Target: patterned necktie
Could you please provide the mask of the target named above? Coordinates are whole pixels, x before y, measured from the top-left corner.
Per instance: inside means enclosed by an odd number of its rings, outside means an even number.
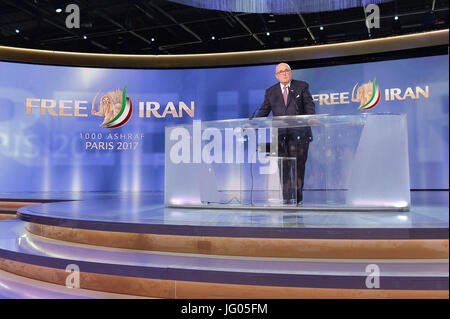
[[[287,96],[288,98],[287,86],[284,86],[283,96],[285,105],[287,106]]]

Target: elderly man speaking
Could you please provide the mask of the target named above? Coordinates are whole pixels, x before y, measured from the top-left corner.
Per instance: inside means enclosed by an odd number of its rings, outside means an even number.
[[[285,63],[280,63],[276,68],[275,78],[280,82],[266,89],[264,101],[255,117],[267,117],[271,111],[274,116],[301,115],[311,114],[315,114],[315,106],[310,92],[308,83],[298,80],[293,80],[290,66]],[[278,132],[279,143],[278,148],[278,155],[282,157],[296,157],[297,167],[297,204],[301,205],[303,198],[303,189],[305,170],[305,166],[308,154],[309,143],[312,141],[311,127],[299,127],[301,128],[281,129]],[[288,176],[289,168],[283,170],[283,198],[286,202],[288,198],[292,198],[288,186]]]

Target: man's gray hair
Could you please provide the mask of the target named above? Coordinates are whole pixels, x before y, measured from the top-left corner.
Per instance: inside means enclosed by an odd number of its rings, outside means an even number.
[[[290,71],[291,69],[290,65],[284,62],[282,62],[278,64],[277,67],[282,64],[288,65],[287,66],[289,69]]]

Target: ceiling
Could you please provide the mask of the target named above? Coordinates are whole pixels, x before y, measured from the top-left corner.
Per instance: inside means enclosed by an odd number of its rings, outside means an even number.
[[[442,0],[430,0],[392,1],[380,4],[380,28],[368,29],[365,24],[365,13],[362,7],[326,12],[282,15],[264,14],[235,13],[201,9],[163,0],[98,0],[94,1],[80,0],[61,1],[57,0],[0,0],[0,45],[28,48],[63,51],[98,53],[141,54],[191,54],[241,51],[310,46],[317,44],[336,43],[443,29],[449,29],[449,2]],[[80,9],[80,28],[67,29],[65,7],[71,3],[77,4]],[[61,8],[63,12],[57,13],[56,8]]]

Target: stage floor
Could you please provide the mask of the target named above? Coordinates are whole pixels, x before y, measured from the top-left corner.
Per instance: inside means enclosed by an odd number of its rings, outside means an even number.
[[[246,210],[173,208],[164,207],[162,193],[118,194],[107,193],[45,194],[11,194],[10,199],[37,200],[43,197],[47,200],[70,200],[61,202],[47,203],[23,207],[18,210],[18,217],[23,220],[40,224],[87,229],[141,233],[214,236],[292,238],[356,238],[360,239],[393,238],[417,239],[426,238],[448,238],[449,208],[449,191],[416,191],[411,193],[412,206],[410,212],[396,212],[384,211],[380,212],[328,211],[257,210],[247,209]],[[5,194],[0,194],[0,198],[9,199]]]
[[[0,194],[0,206],[18,205],[17,217],[0,222],[0,269],[21,276],[64,285],[67,265],[74,264],[82,269],[84,289],[159,298],[443,298],[448,298],[448,225],[449,191],[418,191],[411,193],[411,210],[407,212],[383,211],[336,211],[168,208],[164,206],[162,193],[44,193]],[[382,272],[382,290],[367,289],[367,266],[376,265]],[[21,283],[14,282],[0,273],[0,282],[13,287],[26,287]],[[52,292],[37,289],[35,294],[44,295]],[[27,289],[17,288],[25,299]],[[16,293],[15,289],[6,289],[5,295]],[[94,294],[85,297],[102,297]]]

